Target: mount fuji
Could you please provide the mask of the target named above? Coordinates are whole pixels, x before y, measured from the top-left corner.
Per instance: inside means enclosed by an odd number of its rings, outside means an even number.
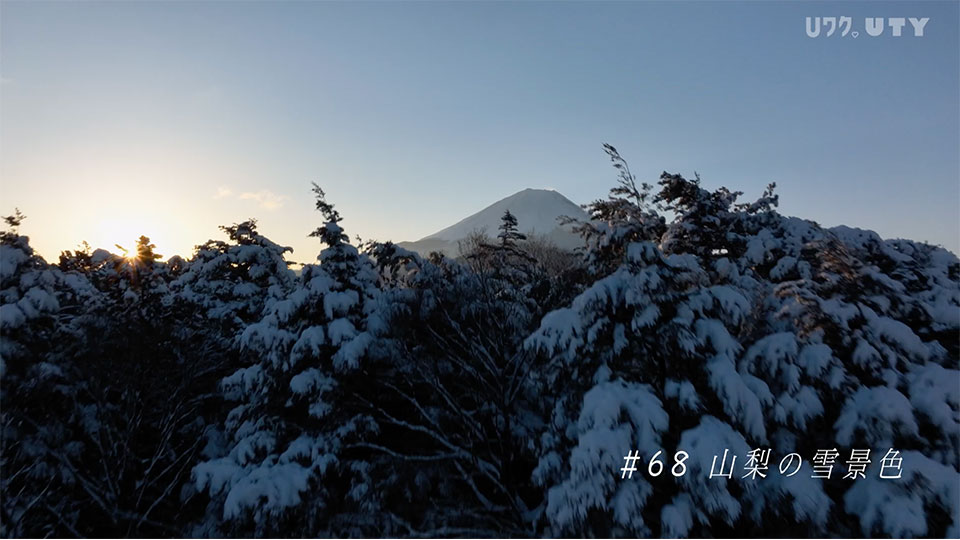
[[[498,201],[450,226],[414,242],[399,242],[399,246],[424,254],[434,251],[439,251],[451,256],[459,255],[458,243],[476,232],[483,232],[492,238],[496,236],[504,213],[508,210],[517,218],[519,230],[525,234],[546,237],[560,248],[571,249],[583,245],[580,237],[573,233],[571,225],[562,226],[558,219],[565,216],[585,221],[589,219],[588,214],[579,206],[556,191],[541,189],[525,189],[510,196]]]

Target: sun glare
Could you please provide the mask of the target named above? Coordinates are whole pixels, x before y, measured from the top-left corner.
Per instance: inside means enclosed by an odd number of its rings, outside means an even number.
[[[171,253],[165,251],[169,246],[168,240],[162,229],[143,216],[114,216],[100,221],[96,231],[95,238],[90,243],[93,248],[102,248],[118,254],[122,254],[128,259],[137,259],[137,240],[142,235],[149,237],[151,243],[156,245],[155,252],[161,254],[165,260]]]

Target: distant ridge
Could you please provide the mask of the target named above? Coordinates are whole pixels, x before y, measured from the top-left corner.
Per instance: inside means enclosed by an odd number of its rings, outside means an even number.
[[[582,244],[580,238],[572,231],[570,226],[560,226],[559,219],[565,216],[585,220],[589,217],[584,210],[561,194],[553,190],[533,189],[528,188],[502,199],[448,227],[414,242],[399,242],[399,246],[424,254],[434,251],[439,251],[451,256],[459,255],[457,243],[476,231],[483,231],[491,237],[496,236],[504,211],[508,210],[517,217],[520,231],[526,234],[534,234],[547,237],[561,248],[572,249]]]

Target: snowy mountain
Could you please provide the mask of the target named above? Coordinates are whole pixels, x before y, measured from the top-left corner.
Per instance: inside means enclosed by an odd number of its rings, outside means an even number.
[[[508,210],[517,217],[520,231],[528,235],[534,234],[547,237],[560,247],[572,249],[582,244],[580,238],[573,233],[570,226],[561,226],[558,219],[565,216],[586,220],[588,216],[584,210],[561,194],[553,190],[535,189],[528,188],[509,196],[450,226],[414,242],[400,242],[400,246],[425,254],[434,251],[441,251],[449,255],[458,255],[458,241],[463,240],[476,231],[483,231],[490,236],[495,236],[504,212]]]

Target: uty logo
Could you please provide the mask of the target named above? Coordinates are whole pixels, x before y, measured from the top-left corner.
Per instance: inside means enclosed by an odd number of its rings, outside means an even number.
[[[930,18],[914,18],[892,17],[886,19],[882,17],[866,17],[864,21],[863,28],[868,36],[875,37],[881,36],[887,27],[891,28],[889,33],[894,37],[901,37],[904,33],[904,28],[909,23],[913,32],[913,37],[923,37],[925,27]],[[830,37],[839,31],[841,37],[851,36],[856,39],[860,34],[858,30],[852,30],[854,20],[848,16],[838,17],[806,17],[806,33],[808,37],[815,38],[822,34],[826,37]]]

